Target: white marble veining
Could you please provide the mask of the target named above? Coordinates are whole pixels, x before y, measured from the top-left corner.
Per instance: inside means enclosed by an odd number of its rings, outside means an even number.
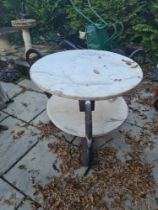
[[[53,96],[48,100],[47,107],[47,112],[49,117],[57,127],[66,132],[76,136],[85,137],[85,124],[84,120],[85,120],[84,112],[80,112],[79,109],[79,104],[77,100],[62,98],[64,97]],[[95,111],[92,112],[93,124],[93,136],[101,136],[119,127],[124,121],[127,117],[128,113],[128,109],[126,103],[122,97],[117,97],[119,98],[100,101],[96,101],[95,104]]]
[[[32,80],[42,89],[54,95],[75,99],[82,99],[101,100],[106,99],[120,95],[124,93],[138,85],[143,78],[143,74],[141,69],[139,65],[131,59],[121,55],[114,53],[106,51],[88,50],[71,50],[67,51],[61,52],[56,53],[46,56],[38,61],[31,67],[30,74]]]

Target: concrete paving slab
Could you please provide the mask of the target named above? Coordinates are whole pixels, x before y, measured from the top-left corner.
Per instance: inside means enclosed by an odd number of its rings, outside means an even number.
[[[14,183],[16,187],[17,187],[27,195],[29,196],[36,201],[42,204],[42,199],[41,195],[36,194],[35,191],[36,191],[34,187],[35,183],[38,183],[43,186],[50,181],[50,179],[54,176],[58,176],[61,174],[59,169],[59,165],[60,163],[56,156],[50,151],[49,150],[48,145],[58,140],[54,137],[53,137],[48,140],[46,140],[40,141],[31,151],[8,172],[5,176],[5,177],[9,182]],[[53,167],[54,163],[56,167]]]
[[[155,165],[155,164],[158,165],[158,144],[157,135],[152,135],[151,133],[150,138],[150,140],[152,144],[151,145],[151,146],[144,149],[143,154],[143,158],[146,162],[151,163]]]
[[[123,162],[130,158],[128,154],[131,152],[131,148],[129,144],[126,143],[124,138],[122,138],[122,136],[117,129],[116,131],[114,131],[105,136],[101,137],[95,138],[94,144],[94,148],[96,149],[100,149],[106,147],[111,147],[116,149],[117,151],[117,158]]]
[[[3,111],[7,113],[25,121],[28,122],[30,121],[40,113],[46,108],[47,98],[44,94],[39,93],[35,92],[27,91],[22,94],[19,95],[15,98],[13,103],[9,104],[8,105]]]
[[[143,82],[140,86],[136,94],[130,99],[132,100],[128,100],[129,104],[128,106],[129,108],[129,116],[128,114],[127,122],[141,127],[150,128],[150,127],[155,120],[156,119],[158,119],[158,112],[155,111],[153,107],[153,100],[156,88],[156,86],[155,88],[152,82],[151,84],[148,82]]]
[[[8,115],[2,112],[0,112],[0,122],[4,120],[4,119],[8,117]]]
[[[23,89],[19,86],[13,83],[9,83],[1,82],[1,84],[3,88],[7,94],[9,98],[13,98],[14,97],[23,91]]]
[[[1,175],[7,170],[18,160],[23,156],[26,151],[30,149],[37,141],[37,136],[34,135],[39,131],[35,128],[31,126],[25,127],[21,127],[22,123],[23,124],[22,122],[14,118],[10,117],[6,119],[0,124],[7,126],[9,129],[5,131],[1,132],[0,145],[0,175]]]
[[[153,171],[153,175],[155,179],[157,184],[158,184],[158,165],[154,167]]]
[[[0,210],[13,210],[18,206],[20,202],[23,197],[23,195],[10,186],[10,185],[1,179],[0,180]]]
[[[33,126],[38,126],[38,124],[42,122],[43,123],[49,123],[50,121],[47,114],[46,110],[43,112],[32,121],[31,120],[31,124],[35,125]]]
[[[71,141],[76,137],[72,135],[60,130],[60,132],[54,134],[54,137],[55,135],[58,139],[59,138],[63,136],[68,143],[69,143],[73,142]]]
[[[127,135],[134,140],[135,139],[137,139],[141,137],[142,131],[144,134],[144,128],[139,127],[136,125],[131,124],[127,123],[125,123],[121,126],[120,127],[119,129],[118,129],[121,134],[122,134],[122,138],[126,138],[124,137],[127,136]]]
[[[17,84],[20,86],[28,90],[29,90],[40,92],[44,92],[34,84],[31,80],[25,79],[19,83]]]
[[[129,107],[129,116],[128,114],[127,122],[138,126],[146,128],[150,128],[153,123],[157,118],[158,120],[158,112],[155,111],[153,107],[145,106],[136,102],[132,102],[131,106],[130,104]]]
[[[141,156],[140,156],[143,161],[149,163],[153,163],[158,160],[158,146],[157,135],[153,134],[149,129],[142,128],[135,125],[131,125],[127,123],[125,123],[123,127],[122,125],[121,128],[119,130],[123,139],[130,138],[134,144],[135,143],[136,143],[135,146],[137,145],[137,149],[139,145],[139,147],[142,151]]]
[[[111,147],[116,148],[118,152],[117,155],[118,159],[122,160],[120,161],[125,161],[126,158],[127,160],[128,154],[130,151],[131,153],[131,149],[130,145],[128,145],[122,137],[118,130],[117,130],[105,135],[100,137],[96,137],[94,138],[94,142],[93,146],[94,150],[100,149],[106,147]],[[77,137],[72,141],[72,143],[73,145],[78,146],[80,145],[83,138]],[[82,169],[79,169],[79,171],[81,170],[82,172]]]
[[[48,117],[46,110],[43,112],[32,121],[31,122],[32,125],[36,126],[40,125],[38,124],[41,123],[41,122],[45,124],[50,123],[51,123],[50,119]],[[74,137],[73,135],[66,133],[60,130],[59,131],[59,132],[54,133],[54,136],[57,138],[61,138],[62,136],[64,137],[66,141],[70,143]]]

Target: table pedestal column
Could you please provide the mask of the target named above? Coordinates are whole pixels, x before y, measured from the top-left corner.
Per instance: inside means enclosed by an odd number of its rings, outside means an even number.
[[[82,142],[82,148],[81,157],[81,161],[84,166],[90,166],[93,158],[93,152],[92,154],[93,144],[93,139],[92,135],[93,137],[92,130],[92,102],[88,100],[86,101],[84,101],[84,105],[85,119],[85,137]]]
[[[83,137],[81,154],[82,164],[85,166],[90,166],[93,156],[92,150],[93,148],[93,137],[102,136],[108,133],[117,128],[124,122],[127,117],[128,113],[128,108],[126,103],[122,97],[115,98],[102,101],[95,101],[94,105],[94,101],[86,100],[82,100],[78,102],[78,100],[69,99],[56,96],[52,96],[48,101],[47,106],[47,112],[49,117],[54,124],[59,128],[67,133],[77,136]]]

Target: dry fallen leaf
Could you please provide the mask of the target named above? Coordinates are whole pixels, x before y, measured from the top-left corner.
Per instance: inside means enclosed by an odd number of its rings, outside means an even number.
[[[39,129],[40,130],[40,134],[38,135],[40,135],[39,139],[43,139],[44,138],[48,139],[49,137],[55,133],[59,132],[61,130],[57,128],[54,124],[50,122],[48,123],[44,123],[40,122],[37,126]]]
[[[153,149],[154,145],[149,135],[145,132],[145,127],[139,137],[133,137],[127,132],[120,132],[120,134],[127,144],[131,147],[131,151],[128,155],[128,159],[122,163],[117,157],[117,149],[110,147],[106,147],[95,151],[92,168],[92,172],[86,176],[76,175],[75,170],[81,168],[80,160],[81,148],[67,143],[62,136],[61,141],[51,144],[50,142],[48,145],[49,150],[61,160],[60,168],[58,169],[54,162],[52,165],[53,170],[60,170],[61,174],[59,177],[52,177],[52,179],[43,189],[40,185],[37,190],[43,195],[44,203],[43,210],[55,210],[59,209],[66,210],[82,210],[80,209],[89,210],[97,209],[100,210],[110,210],[114,209],[125,210],[125,205],[127,201],[130,203],[130,209],[141,209],[145,210],[150,209],[149,201],[156,201],[155,192],[156,183],[152,174],[153,170],[153,165],[147,163],[142,160],[141,156],[145,148]],[[142,85],[138,89],[126,94],[126,98],[130,100],[133,97],[142,89],[146,88],[146,92],[152,92],[153,88],[150,83],[149,87]],[[153,121],[149,129],[152,134],[158,134],[158,128],[157,121]],[[140,115],[142,118],[146,119],[144,112],[133,107],[129,107],[134,113]],[[150,96],[146,101],[148,106],[150,106]],[[47,128],[46,135],[50,136],[49,130]],[[41,135],[45,136],[44,131]],[[136,102],[140,103],[143,101],[138,101]]]
[[[137,153],[130,160],[123,162],[117,159],[117,150],[111,147],[106,147],[95,152],[94,160],[92,168],[93,168],[93,172],[87,176],[80,176],[75,174],[75,169],[80,167],[80,148],[69,144],[62,139],[58,142],[48,145],[49,149],[58,156],[58,157],[62,162],[61,166],[62,175],[58,177],[53,177],[50,183],[49,183],[43,188],[41,187],[39,191],[43,195],[44,201],[44,210],[59,209],[66,210],[73,209],[77,210],[86,209],[90,210],[95,208],[100,209],[110,210],[113,208],[124,209],[124,205],[127,200],[131,200],[131,205],[142,205],[142,201],[147,197],[153,199],[155,187],[155,182],[152,175],[153,165],[142,162],[139,156],[141,150],[147,145],[145,140],[145,146],[142,147],[141,140],[137,140],[134,144],[127,134],[126,139],[133,149],[133,154]],[[110,198],[111,204],[107,203]]]

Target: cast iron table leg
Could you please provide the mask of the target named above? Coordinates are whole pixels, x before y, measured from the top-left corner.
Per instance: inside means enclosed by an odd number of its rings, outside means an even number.
[[[93,102],[89,100],[85,101],[84,102],[85,119],[85,132],[86,136],[82,143],[83,144],[82,147],[82,152],[81,156],[82,164],[85,166],[90,166],[92,159],[92,148],[93,144],[92,131],[92,104]]]

